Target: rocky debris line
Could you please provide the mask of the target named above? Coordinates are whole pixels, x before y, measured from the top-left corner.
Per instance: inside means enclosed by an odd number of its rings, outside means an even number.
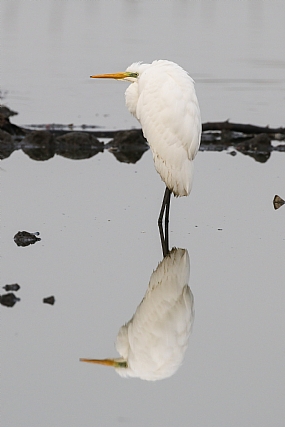
[[[94,126],[82,125],[80,130],[74,130],[74,125],[45,125],[22,127],[10,123],[10,117],[17,114],[3,105],[0,109],[0,158],[7,158],[15,150],[21,149],[31,158],[35,160],[48,160],[56,154],[73,159],[82,159],[89,158],[107,149],[121,162],[130,163],[136,163],[142,156],[145,151],[149,148],[140,128],[122,131],[107,131],[99,130]],[[285,128],[279,128],[261,127],[248,124],[239,124],[227,121],[223,122],[203,123],[200,151],[221,151],[231,149],[230,154],[242,153],[250,156],[261,163],[267,161],[272,151],[285,151]],[[97,138],[110,139],[106,144]]]

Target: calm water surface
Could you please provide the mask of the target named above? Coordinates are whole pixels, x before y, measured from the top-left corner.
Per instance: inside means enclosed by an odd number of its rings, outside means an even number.
[[[21,287],[17,294],[22,299],[12,308],[1,307],[1,352],[2,424],[7,427],[28,425],[55,426],[114,426],[126,424],[132,426],[234,426],[283,427],[285,382],[284,378],[285,328],[284,301],[285,208],[274,211],[272,201],[275,194],[285,195],[284,153],[273,153],[264,165],[240,154],[233,157],[227,153],[199,153],[196,159],[194,185],[190,198],[173,199],[170,223],[170,245],[187,249],[190,257],[190,287],[194,297],[195,320],[184,362],[175,375],[166,380],[154,382],[120,378],[112,369],[79,363],[79,357],[117,357],[114,343],[120,326],[130,319],[145,293],[151,274],[162,258],[156,221],[164,188],[154,169],[150,151],[135,165],[120,163],[107,151],[86,160],[72,160],[57,156],[47,161],[33,161],[21,151],[16,151],[1,164],[2,236],[1,284],[18,283]],[[283,2],[166,2],[130,1],[108,2],[35,2],[4,1],[1,6],[3,19],[2,33],[5,46],[5,61],[2,66],[5,103],[21,114],[13,121],[19,123],[88,123],[113,128],[127,128],[137,125],[125,110],[123,96],[125,85],[114,82],[94,83],[87,78],[91,73],[123,70],[131,62],[165,57],[181,63],[195,78],[204,121],[226,119],[264,125],[280,126],[284,118],[284,27],[282,23]],[[16,247],[13,237],[18,230],[39,231],[42,240],[27,248]],[[54,306],[43,304],[42,299],[51,294],[57,299]]]

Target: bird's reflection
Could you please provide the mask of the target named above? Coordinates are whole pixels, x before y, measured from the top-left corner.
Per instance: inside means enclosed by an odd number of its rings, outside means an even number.
[[[151,381],[167,378],[174,374],[182,363],[186,351],[194,317],[193,295],[188,285],[190,273],[190,265],[188,251],[185,249],[173,248],[163,259],[151,276],[147,291],[144,297],[130,321],[120,328],[117,338],[116,347],[120,355],[119,358],[102,360],[94,359],[79,359],[82,361],[112,366],[121,377],[135,377]]]

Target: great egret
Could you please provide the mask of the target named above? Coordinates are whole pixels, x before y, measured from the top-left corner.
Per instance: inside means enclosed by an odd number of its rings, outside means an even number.
[[[129,66],[125,72],[110,74],[91,75],[90,78],[110,78],[129,81],[131,83],[125,93],[127,109],[140,121],[144,135],[148,142],[152,151],[155,167],[165,184],[166,188],[158,221],[161,225],[165,211],[165,223],[168,223],[171,193],[177,196],[188,196],[192,188],[193,165],[194,158],[199,148],[201,133],[201,117],[193,80],[183,68],[173,62],[165,60],[155,60],[151,64],[135,63]]]
[[[193,295],[188,285],[190,272],[189,256],[187,250],[174,248],[161,262],[151,276],[147,291],[131,320],[120,328],[117,338],[116,347],[121,356],[120,358],[97,360],[99,359],[80,359],[81,361],[112,366],[121,377],[136,377],[146,380],[153,381],[169,377],[174,374],[181,364],[186,351],[194,317]]]

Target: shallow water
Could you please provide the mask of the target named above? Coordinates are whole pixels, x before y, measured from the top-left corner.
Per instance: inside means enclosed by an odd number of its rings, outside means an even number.
[[[272,201],[276,193],[284,198],[285,171],[283,153],[272,153],[268,161],[262,164],[240,154],[199,152],[196,159],[193,191],[189,198],[173,199],[171,208],[170,245],[188,250],[190,258],[190,287],[194,297],[195,320],[184,362],[176,374],[167,380],[152,382],[121,378],[110,368],[80,363],[79,357],[117,357],[114,343],[120,326],[130,319],[145,293],[151,274],[162,258],[157,221],[164,186],[154,169],[150,150],[135,164],[120,163],[107,150],[87,160],[72,160],[57,156],[47,161],[33,161],[21,151],[16,151],[1,164],[1,188],[2,284],[17,283],[22,287],[15,293],[21,300],[12,308],[1,307],[1,354],[2,422],[6,427],[29,425],[54,426],[129,425],[174,426],[284,426],[284,302],[285,206],[274,211]],[[9,107],[22,113],[13,121],[19,123],[63,122],[90,123],[118,129],[135,125],[123,106],[123,86],[114,82],[93,85],[82,76],[96,72],[117,70],[136,59],[150,60],[161,55],[182,63],[195,77],[204,120],[232,119],[257,124],[282,125],[284,94],[284,52],[280,29],[282,2],[235,2],[230,8],[223,2],[170,2],[163,9],[152,2],[82,2],[78,3],[58,2],[14,2],[2,4],[5,19],[4,32],[7,51],[3,74]],[[17,247],[12,238],[21,230],[40,233],[41,240],[28,247]],[[42,304],[43,297],[55,295],[55,305]],[[170,38],[169,23],[177,29]],[[22,78],[16,78],[21,63]],[[28,41],[36,43],[33,53]],[[153,23],[161,29],[155,34]]]
[[[263,125],[280,126],[284,122],[285,60],[284,47],[285,31],[283,19],[285,7],[283,0],[246,1],[229,3],[225,0],[213,1],[132,1],[128,0],[104,1],[59,2],[46,0],[25,2],[3,0],[1,4],[2,17],[1,34],[2,45],[1,54],[1,72],[2,90],[7,92],[5,99],[11,108],[19,112],[16,123],[25,124],[36,123],[95,124],[112,128],[127,128],[138,125],[127,111],[122,100],[126,84],[113,81],[95,82],[88,77],[96,73],[123,71],[130,64],[137,61],[150,62],[156,59],[168,59],[178,63],[186,69],[195,80],[202,113],[203,121],[217,121],[229,119],[233,121]]]
[[[272,201],[274,193],[282,190],[285,177],[282,154],[275,153],[265,165],[241,155],[233,156],[217,153],[198,153],[194,188],[190,198],[172,200],[170,235],[171,246],[186,248],[190,256],[190,287],[194,296],[196,314],[193,331],[183,365],[174,376],[161,382],[149,383],[138,380],[123,380],[108,368],[79,364],[78,357],[111,357],[117,355],[114,344],[119,327],[130,319],[145,293],[150,276],[162,257],[156,220],[164,187],[154,170],[150,151],[135,165],[120,164],[107,152],[85,161],[73,161],[58,157],[45,162],[34,162],[18,151],[2,163],[2,243],[2,284],[18,282],[22,288],[16,294],[22,299],[12,309],[2,307],[2,386],[5,391],[4,408],[5,425],[23,425],[23,420],[44,425],[84,425],[99,424],[112,425],[126,419],[131,425],[188,423],[190,417],[196,425],[259,424],[264,426],[274,419],[274,425],[282,425],[284,410],[282,395],[284,388],[284,282],[283,277],[284,251],[284,207],[274,212]],[[39,231],[42,241],[25,248],[17,247],[12,238],[18,230]],[[42,297],[55,295],[55,306],[42,304]]]

